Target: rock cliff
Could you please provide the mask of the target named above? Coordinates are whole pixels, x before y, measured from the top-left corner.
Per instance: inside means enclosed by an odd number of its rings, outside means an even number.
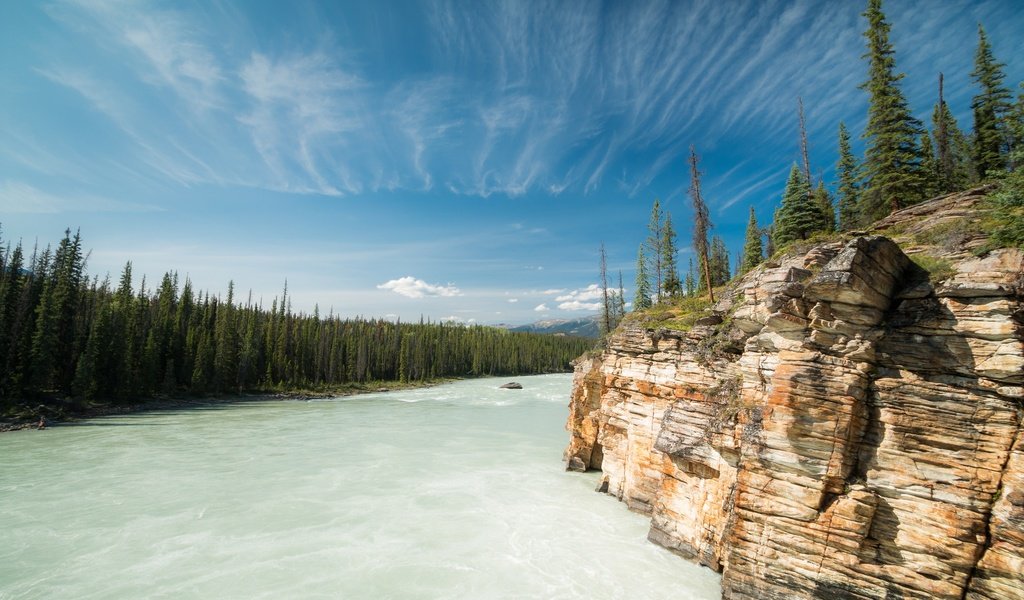
[[[866,234],[801,246],[747,274],[714,306],[684,324],[630,318],[612,336],[604,353],[578,363],[568,423],[571,439],[565,456],[570,470],[601,469],[601,489],[651,517],[649,539],[723,574],[723,597],[734,600],[819,598],[870,599],[1024,599],[1024,253],[1009,248],[974,255],[985,240],[969,222],[984,189],[940,198],[894,215]]]

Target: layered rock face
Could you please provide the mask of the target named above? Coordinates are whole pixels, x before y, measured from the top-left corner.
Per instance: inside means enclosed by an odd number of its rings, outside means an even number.
[[[893,240],[868,235],[850,241],[819,245],[751,271],[709,315],[685,332],[626,323],[612,338],[605,354],[579,363],[570,407],[568,468],[602,470],[601,489],[651,517],[650,539],[722,573],[724,599],[1024,599],[1024,307],[1024,253],[1002,249],[980,257],[948,251],[950,272],[932,283]]]

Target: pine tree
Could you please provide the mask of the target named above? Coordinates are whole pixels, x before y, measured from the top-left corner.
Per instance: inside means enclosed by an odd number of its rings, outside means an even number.
[[[670,297],[677,297],[681,289],[681,284],[676,263],[676,234],[672,225],[671,216],[666,210],[665,216],[665,220],[662,232],[662,241],[661,248],[663,255],[661,259],[663,275],[663,291],[665,296]]]
[[[615,320],[616,326],[626,314],[626,309],[625,296],[622,273],[620,269],[618,272],[618,288],[616,296],[615,309]]]
[[[832,198],[825,187],[823,181],[819,181],[818,185],[812,195],[812,200],[818,212],[818,223],[814,231],[830,233],[835,231],[836,227],[835,207],[833,203]]]
[[[1019,144],[1013,147],[1010,164],[1019,165],[1016,169],[1010,172],[1000,184],[1000,189],[990,197],[996,217],[991,240],[995,245],[1001,246],[1016,247],[1024,250],[1024,168],[1018,167],[1024,164],[1024,144]],[[1012,136],[1024,140],[1024,83],[1021,84],[1022,93],[1019,97],[1015,112],[1009,122]]]
[[[636,273],[635,288],[635,294],[633,304],[634,311],[644,310],[651,307],[651,293],[648,275],[646,265],[646,260],[643,249],[642,243],[638,249]]]
[[[724,242],[720,237],[714,236],[711,243],[710,273],[711,285],[715,287],[725,285],[731,278],[729,254]]]
[[[975,66],[971,76],[980,88],[979,94],[974,97],[971,104],[974,117],[974,161],[976,171],[982,178],[1001,175],[1006,166],[1009,149],[1009,139],[1006,118],[1011,109],[1011,92],[1004,84],[1004,64],[996,61],[983,27],[979,23],[978,30],[979,40],[975,58]]]
[[[967,141],[944,99],[943,86],[943,74],[939,74],[939,97],[932,114],[932,127],[934,132],[937,193],[942,194],[953,192],[968,186],[973,182],[973,161],[970,157]]]
[[[865,15],[870,27],[863,33],[868,42],[869,78],[861,87],[870,93],[868,121],[864,136],[867,141],[864,164],[865,187],[861,196],[862,216],[869,222],[901,208],[921,201],[920,151],[917,145],[917,137],[923,129],[920,121],[913,117],[898,84],[904,75],[896,72],[894,51],[889,39],[890,26],[881,10],[881,0],[870,0]]]
[[[926,198],[932,198],[938,194],[941,186],[940,171],[938,162],[933,147],[931,137],[927,131],[921,133],[920,141],[920,145],[922,157],[921,163],[922,169],[922,190]]]
[[[606,257],[605,247],[602,241],[600,248],[600,275],[602,298],[602,309],[600,327],[602,336],[606,335],[613,329],[612,305],[608,287]]]
[[[809,190],[808,185],[797,165],[793,163],[780,207],[777,213],[776,220],[774,224],[774,243],[776,247],[780,247],[793,240],[804,239],[822,228],[822,212]]]
[[[650,261],[648,265],[652,271],[650,275],[652,279],[655,302],[659,301],[662,295],[664,282],[663,277],[663,251],[662,247],[663,239],[663,217],[660,207],[660,201],[656,198],[653,204],[648,228],[647,251]]]
[[[839,230],[844,231],[851,231],[860,225],[860,216],[859,197],[860,193],[859,184],[860,177],[858,164],[852,153],[849,134],[844,123],[840,122],[838,135],[839,143],[839,159],[837,165],[839,203],[838,204],[839,216]]]
[[[688,296],[693,296],[697,289],[696,277],[694,271],[694,267],[692,257],[689,261],[689,266],[685,281],[685,294]]]
[[[691,184],[689,189],[694,209],[694,223],[693,244],[702,274],[702,282],[705,286],[710,301],[714,303],[714,295],[710,272],[710,260],[707,233],[712,226],[710,220],[707,207],[700,190],[700,173],[698,167],[698,158],[694,148],[691,144],[690,151],[690,158]]]
[[[762,262],[763,258],[763,252],[761,234],[761,230],[757,222],[755,212],[752,205],[749,211],[749,218],[745,236],[745,240],[739,274],[743,274],[754,268]]]

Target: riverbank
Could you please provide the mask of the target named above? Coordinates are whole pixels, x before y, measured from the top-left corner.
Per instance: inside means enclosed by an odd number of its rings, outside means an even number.
[[[10,414],[0,417],[0,433],[29,429],[38,429],[40,418],[44,419],[46,428],[99,417],[154,411],[185,409],[243,402],[296,401],[342,397],[364,394],[432,387],[459,380],[456,378],[441,378],[426,381],[408,382],[385,381],[343,385],[319,389],[273,390],[253,390],[237,394],[219,395],[158,396],[124,404],[110,404],[96,403],[86,406],[81,406],[68,399],[58,406],[51,404],[39,404],[34,408],[27,404],[20,405]]]

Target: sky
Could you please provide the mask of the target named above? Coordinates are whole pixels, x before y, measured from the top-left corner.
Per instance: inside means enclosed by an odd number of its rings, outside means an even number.
[[[117,280],[126,260],[152,283],[169,270],[218,295],[234,281],[236,294],[269,304],[287,284],[293,310],[353,316],[516,324],[595,313],[599,247],[605,244],[612,287],[620,274],[631,299],[636,259],[655,197],[670,212],[679,235],[680,265],[688,264],[692,219],[687,158],[692,144],[700,157],[702,188],[715,229],[736,258],[751,206],[764,224],[778,205],[789,168],[800,157],[796,98],[803,97],[814,174],[833,181],[838,122],[846,122],[860,154],[867,107],[863,2],[804,0],[623,1],[225,1],[181,2],[56,0],[0,3],[0,223],[3,239],[44,244],[57,242],[66,228],[79,229],[89,254],[88,273]],[[981,22],[1013,88],[1024,78],[1024,13],[1018,0],[885,1],[905,96],[918,118],[929,121],[940,71],[945,73],[946,99],[963,128],[970,129],[971,69]]]

